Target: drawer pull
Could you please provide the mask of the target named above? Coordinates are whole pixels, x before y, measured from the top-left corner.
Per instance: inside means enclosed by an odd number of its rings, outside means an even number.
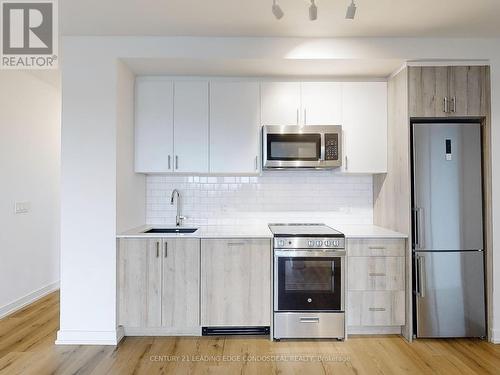
[[[385,250],[386,248],[387,247],[379,246],[369,246],[368,248],[371,250]]]
[[[244,246],[247,244],[244,242],[229,242],[228,241],[227,246]]]
[[[369,273],[369,276],[374,277],[380,276],[381,277],[386,276],[386,274],[384,273]]]
[[[300,320],[301,323],[319,323],[319,318],[317,317],[301,317]]]
[[[369,308],[369,311],[374,312],[383,312],[387,310],[384,308]]]

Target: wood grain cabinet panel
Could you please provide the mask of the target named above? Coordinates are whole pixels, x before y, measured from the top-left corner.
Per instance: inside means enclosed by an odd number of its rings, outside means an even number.
[[[405,249],[406,239],[347,239],[347,253],[349,257],[354,256],[405,256]]]
[[[411,117],[439,117],[448,116],[445,111],[444,100],[448,97],[449,87],[449,69],[444,65],[439,67],[409,67],[409,111]]]
[[[487,66],[440,66],[436,67],[409,67],[409,111],[410,117],[467,117],[486,116],[488,112],[488,99],[489,75]]]
[[[200,325],[199,313],[200,277],[200,239],[168,239],[163,244],[162,311],[162,327],[178,330],[193,328]]]
[[[130,327],[157,327],[161,326],[161,268],[160,251],[161,241],[157,240],[139,239],[123,239],[119,241],[118,262],[118,317],[119,325]]]
[[[487,81],[489,78],[487,67],[483,66],[454,66],[450,68],[450,96],[452,99],[452,105],[453,115],[458,116],[486,116],[488,113],[488,85]]]
[[[401,326],[405,324],[405,291],[378,291],[372,292],[356,291],[348,292],[348,325],[353,326]]]
[[[405,286],[405,257],[351,257],[348,262],[348,290],[352,291],[356,290],[360,291],[379,290],[404,290]]]
[[[269,326],[271,313],[270,299],[271,295],[271,243],[269,239],[203,239],[201,243],[201,304],[201,320],[202,326]]]

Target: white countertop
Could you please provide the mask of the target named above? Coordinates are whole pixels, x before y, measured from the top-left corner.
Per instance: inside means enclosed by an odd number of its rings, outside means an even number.
[[[189,234],[150,233],[143,233],[152,228],[173,227],[171,226],[144,225],[124,232],[117,235],[118,238],[138,238],[142,237],[151,238],[179,237],[192,238],[272,238],[272,234],[267,224],[249,225],[237,225],[233,226],[229,225],[211,226],[192,226],[186,225],[185,228],[199,228],[196,232]],[[407,238],[407,235],[374,225],[329,225],[328,222],[326,224],[340,231],[345,234],[346,238]]]

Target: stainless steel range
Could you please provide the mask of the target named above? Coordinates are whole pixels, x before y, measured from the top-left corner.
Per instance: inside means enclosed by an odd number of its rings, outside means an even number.
[[[345,238],[343,234],[323,224],[270,224],[269,227],[274,236],[273,299],[273,339],[298,338],[330,338],[345,339]]]

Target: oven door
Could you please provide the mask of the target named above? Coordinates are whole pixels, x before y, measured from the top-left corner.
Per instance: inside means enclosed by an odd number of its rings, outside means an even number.
[[[275,251],[274,262],[274,311],[344,311],[344,275],[345,255],[337,255],[335,251],[318,251],[281,250]]]

